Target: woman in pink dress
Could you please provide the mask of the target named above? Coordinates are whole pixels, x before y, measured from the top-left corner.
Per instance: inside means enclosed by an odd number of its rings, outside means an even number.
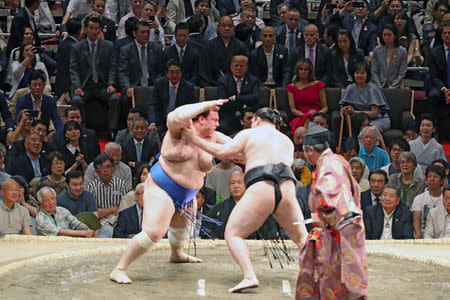
[[[321,81],[317,81],[315,77],[312,64],[309,59],[302,59],[297,62],[294,71],[294,76],[291,84],[288,85],[287,88],[290,110],[294,118],[289,124],[291,127],[292,134],[294,134],[295,129],[302,126],[306,127],[311,120],[313,115],[318,112],[326,113],[328,109],[327,107],[326,96],[324,88],[325,84]]]

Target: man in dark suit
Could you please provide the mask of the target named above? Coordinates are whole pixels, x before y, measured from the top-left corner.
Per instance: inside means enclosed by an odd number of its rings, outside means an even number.
[[[386,172],[378,168],[377,168],[370,171],[369,176],[369,181],[370,189],[361,193],[361,209],[364,211],[370,207],[378,204],[381,200],[381,196],[384,185],[388,183],[388,177]]]
[[[81,22],[75,18],[71,18],[66,24],[66,28],[68,35],[64,40],[60,41],[56,55],[57,66],[56,70],[55,92],[58,97],[67,92],[70,92],[71,81],[70,78],[70,57],[74,43],[78,43],[77,39],[80,33],[81,29]]]
[[[427,95],[432,102],[433,113],[437,122],[437,127],[439,131],[439,135],[441,139],[450,139],[450,61],[448,51],[450,47],[450,24],[445,23],[442,32],[442,39],[445,45],[440,45],[431,49],[430,79],[430,83]]]
[[[172,59],[176,61],[181,65],[183,72],[182,78],[188,81],[194,85],[198,85],[198,78],[200,62],[200,55],[198,51],[192,45],[188,43],[189,39],[189,26],[185,23],[178,23],[175,28],[175,44],[170,47],[164,51],[164,65],[167,65],[168,60]]]
[[[230,16],[222,16],[218,26],[219,36],[209,41],[208,51],[207,49],[208,57],[208,66],[206,82],[201,84],[201,86],[214,86],[217,79],[225,75],[230,72],[230,66],[231,58],[236,55],[246,55],[246,51],[242,43],[234,37],[234,23]]]
[[[33,178],[47,176],[50,172],[50,167],[47,161],[41,156],[42,146],[42,141],[39,135],[32,133],[27,136],[24,143],[25,147],[26,153],[19,156],[12,160],[8,161],[6,166],[6,170],[8,174],[17,175],[24,177],[28,184]]]
[[[270,16],[271,26],[275,27],[276,26],[282,25],[283,23],[279,16],[278,11],[279,5],[289,1],[279,0],[271,0],[270,3]],[[307,1],[305,0],[293,0],[288,2],[292,8],[294,8],[300,12],[300,16],[304,19],[308,19],[308,14]]]
[[[127,97],[129,106],[132,95],[132,89],[137,86],[152,86],[155,79],[162,75],[161,65],[160,61],[162,55],[162,51],[158,45],[152,42],[149,42],[150,30],[150,25],[144,21],[139,21],[133,33],[135,41],[127,45],[123,46],[120,52],[119,67],[118,65],[120,86],[121,86],[123,97]],[[130,107],[125,107],[127,108],[123,111],[127,112]]]
[[[148,118],[149,123],[156,126],[160,137],[162,138],[167,130],[166,123],[167,114],[177,107],[187,104],[193,104],[196,100],[194,96],[194,88],[191,83],[181,78],[182,76],[182,68],[175,60],[169,60],[167,66],[167,71],[166,76],[159,78],[155,81],[153,93],[147,104]]]
[[[143,208],[143,203],[144,183],[141,183],[136,186],[134,193],[134,197],[137,201],[136,205],[134,205],[124,210],[119,212],[116,226],[114,228],[113,234],[113,238],[131,238],[142,230]]]
[[[221,78],[217,82],[217,97],[223,99],[229,99],[229,102],[224,104],[219,111],[219,126],[218,130],[228,135],[230,135],[241,129],[239,119],[236,114],[241,113],[246,106],[255,106],[258,104],[260,83],[258,79],[252,75],[247,74],[248,64],[248,60],[246,56],[238,55],[232,58],[230,66],[231,72]]]
[[[405,207],[400,204],[400,190],[394,185],[388,184],[384,186],[381,198],[381,202],[374,206],[367,208],[363,215],[366,234],[366,239],[380,239],[384,240],[389,239],[412,239],[413,237],[412,213]]]
[[[45,80],[44,76],[42,72],[34,71],[30,76],[29,85],[30,93],[18,99],[16,105],[16,121],[18,116],[19,112],[25,109],[30,110],[38,110],[40,115],[37,116],[48,125],[51,119],[57,131],[61,130],[63,129],[63,125],[58,113],[55,99],[49,96],[43,95],[45,84]]]
[[[131,122],[131,131],[132,137],[123,144],[122,145],[122,162],[128,165],[132,170],[133,175],[137,167],[144,163],[149,163],[155,155],[159,153],[159,145],[156,141],[151,141],[147,135],[148,131],[148,124],[146,120],[141,117],[136,117]]]
[[[115,85],[116,75],[116,59],[112,42],[99,39],[101,20],[95,17],[85,19],[85,23],[87,38],[79,43],[75,44],[72,50],[70,69],[72,84],[72,103],[81,109],[83,115],[84,106],[86,102],[93,99],[102,101],[108,103],[108,116],[107,127],[109,131],[109,138],[114,140],[115,132],[118,126],[120,110],[120,98],[116,93]]]
[[[37,27],[34,20],[34,12],[39,8],[40,4],[40,0],[25,0],[25,7],[21,8],[14,17],[13,21],[12,21],[10,30],[11,34],[8,40],[7,49],[8,58],[12,50],[20,46],[22,39],[22,34],[24,27],[31,27],[34,32],[34,46],[40,46],[40,40],[37,31]]]
[[[311,218],[311,212],[310,210],[308,201],[311,190],[311,187],[312,183],[307,184],[309,185],[303,186],[299,186],[296,193],[296,197],[302,212],[304,220],[307,220]],[[311,231],[312,225],[311,224],[305,224],[306,227],[309,233],[310,229]]]
[[[304,29],[308,21],[301,19],[299,11],[291,8],[288,12],[286,16],[286,24],[283,24],[276,28],[277,39],[277,43],[283,45],[288,49],[290,54],[294,52],[296,48],[300,46],[303,40],[303,35]]]
[[[82,118],[80,110],[75,106],[71,106],[66,109],[65,114],[66,121],[72,120],[77,122],[81,127],[81,134],[80,139],[81,139],[80,143],[84,144],[87,148],[87,153],[93,153],[94,158],[100,154],[100,148],[95,131],[87,128],[82,125]],[[57,132],[53,135],[52,142],[57,148],[61,148],[65,146],[66,142],[64,132],[63,130]]]
[[[289,57],[287,48],[279,44],[275,44],[276,34],[274,28],[269,26],[266,26],[261,33],[262,46],[257,48],[252,51],[249,57],[249,73],[255,76],[268,87],[286,87],[290,80],[289,75],[290,75],[289,68],[290,68],[289,61]]]
[[[233,16],[238,14],[240,10],[239,4],[238,0],[217,0],[217,4],[216,5],[218,10],[220,14],[220,16],[232,15]]]
[[[113,42],[114,46],[114,50],[116,53],[117,63],[119,63],[120,57],[120,52],[121,48],[133,42],[134,42],[134,32],[136,29],[139,22],[139,19],[135,17],[131,17],[125,21],[125,29],[126,37],[119,39],[117,39]]]
[[[335,14],[339,19],[339,23],[342,28],[346,29],[351,32],[358,49],[359,48],[364,51],[365,56],[369,55],[377,45],[377,27],[373,24],[367,19],[368,11],[368,4],[367,0],[358,0],[353,3],[353,15],[348,13],[342,15],[339,13]]]
[[[307,58],[310,59],[314,67],[315,77],[327,85],[329,80],[330,66],[331,68],[330,57],[331,53],[329,49],[318,42],[319,35],[318,30],[316,25],[310,23],[305,26],[303,35],[304,39],[304,43],[299,46],[294,53],[291,53],[291,61],[290,78],[292,78],[294,68],[298,60]]]

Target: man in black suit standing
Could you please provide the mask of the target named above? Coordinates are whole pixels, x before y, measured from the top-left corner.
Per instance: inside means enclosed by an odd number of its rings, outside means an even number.
[[[108,118],[107,125],[109,132],[108,138],[114,139],[118,125],[120,110],[120,98],[116,93],[115,85],[116,73],[116,59],[112,42],[99,39],[101,20],[95,17],[85,19],[84,24],[86,28],[87,38],[79,43],[75,44],[72,50],[70,69],[72,84],[72,101],[82,112],[85,108],[85,103],[93,99],[102,101],[107,103],[108,107]]]
[[[261,33],[262,46],[258,47],[252,51],[249,57],[249,73],[255,76],[268,87],[274,88],[275,87],[286,87],[290,80],[289,75],[290,74],[289,69],[290,68],[289,61],[289,57],[287,48],[279,44],[275,44],[276,34],[274,28],[269,26],[266,26]]]
[[[116,226],[114,228],[113,234],[113,238],[132,238],[142,230],[143,208],[143,203],[144,183],[141,183],[136,186],[134,193],[134,197],[136,200],[136,204],[124,210],[119,212]]]
[[[194,93],[194,88],[192,84],[182,78],[182,69],[178,62],[170,59],[167,64],[167,69],[166,76],[158,78],[155,82],[152,96],[147,103],[148,119],[150,125],[156,126],[159,135],[162,139],[167,130],[166,121],[168,113],[169,113],[177,107],[187,104],[191,104],[195,102]]]
[[[137,117],[132,120],[131,125],[131,130],[132,138],[128,139],[122,146],[122,162],[126,164],[132,169],[133,176],[137,167],[144,163],[149,163],[155,155],[156,156],[159,152],[159,145],[157,142],[153,141],[147,136],[148,130],[148,124],[146,120],[142,117]]]
[[[47,176],[50,172],[50,168],[48,163],[45,158],[41,156],[42,146],[42,140],[40,136],[36,133],[32,133],[25,138],[24,146],[25,146],[26,153],[18,156],[14,159],[7,162],[6,169],[7,173],[14,175],[19,175],[25,178],[28,183],[34,178]]]
[[[283,24],[283,23],[278,13],[278,9],[280,4],[289,2],[290,6],[300,12],[300,16],[304,19],[308,19],[308,14],[307,1],[305,0],[293,0],[289,1],[281,0],[271,0],[270,3],[270,16],[271,26],[278,26]]]
[[[378,239],[382,240],[401,239],[412,239],[413,237],[412,213],[407,208],[400,204],[400,191],[395,185],[389,184],[385,184],[381,197],[381,202],[374,206],[369,207],[363,214],[366,234],[366,239]]]
[[[70,58],[72,50],[74,44],[78,43],[77,39],[80,33],[81,29],[81,22],[75,18],[71,18],[66,24],[66,28],[68,35],[64,40],[60,41],[56,55],[57,66],[55,86],[55,92],[58,98],[63,94],[70,91],[71,84],[70,75]]]
[[[134,40],[134,32],[136,29],[138,22],[139,24],[139,19],[135,17],[131,17],[125,21],[125,29],[126,37],[118,39],[117,39],[113,42],[114,44],[114,50],[116,53],[117,63],[119,63],[120,56],[120,52],[121,48],[133,42]]]
[[[175,44],[170,47],[164,51],[164,65],[167,65],[167,62],[171,59],[175,60],[180,64],[183,71],[182,78],[188,81],[194,85],[198,85],[198,79],[200,60],[200,55],[193,45],[188,43],[190,34],[188,24],[181,22],[176,25],[174,34],[175,36]]]
[[[240,121],[236,113],[242,113],[243,109],[248,106],[252,107],[258,105],[260,81],[252,75],[247,74],[248,64],[248,58],[241,55],[232,57],[230,66],[231,72],[218,80],[216,84],[218,88],[217,91],[218,98],[225,99],[229,99],[229,101],[222,106],[219,112],[219,126],[218,131],[220,131],[227,135],[230,135],[240,130]]]
[[[433,114],[436,118],[440,139],[450,139],[450,56],[449,52],[450,46],[450,24],[446,23],[443,27],[442,34],[442,39],[445,45],[440,45],[431,49],[430,80],[430,86],[427,93],[428,98],[432,101]]]
[[[383,189],[384,185],[388,183],[388,177],[386,172],[378,168],[377,168],[370,171],[369,176],[369,181],[370,189],[361,193],[361,208],[363,212],[370,207],[378,204],[381,200],[381,196]]]
[[[291,53],[291,61],[290,78],[292,78],[293,74],[294,67],[298,60],[307,58],[312,62],[314,69],[316,78],[321,81],[327,85],[329,78],[330,69],[331,65],[330,60],[331,51],[327,47],[322,45],[318,43],[319,35],[317,26],[311,23],[305,26],[303,35],[304,39],[304,43],[299,46],[294,53]]]
[[[297,47],[299,47],[303,40],[303,32],[305,27],[308,22],[300,17],[300,12],[296,9],[291,8],[287,13],[286,18],[286,24],[283,24],[276,28],[277,43],[283,45],[288,49],[290,54],[294,52]]]
[[[34,12],[39,8],[40,4],[40,0],[25,0],[25,7],[21,8],[17,13],[12,21],[10,30],[11,34],[8,40],[7,49],[8,58],[12,50],[20,46],[22,39],[22,34],[24,27],[32,27],[34,34],[34,46],[40,46],[40,40],[37,31],[37,27],[34,20]]]
[[[139,21],[133,33],[134,37],[134,42],[122,47],[120,51],[120,56],[118,69],[119,71],[119,79],[123,97],[125,97],[129,100],[121,102],[130,105],[132,94],[132,89],[137,86],[152,86],[155,79],[162,75],[161,65],[160,62],[162,54],[161,48],[155,43],[149,42],[150,30],[150,25],[145,21]],[[128,112],[129,107],[123,107],[124,112]]]

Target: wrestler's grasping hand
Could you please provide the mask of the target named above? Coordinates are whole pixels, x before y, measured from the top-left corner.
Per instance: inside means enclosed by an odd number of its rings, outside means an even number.
[[[197,135],[195,128],[193,126],[189,126],[183,129],[181,134],[183,139],[187,141],[192,142],[195,138]]]
[[[209,109],[215,111],[219,111],[221,106],[229,101],[228,99],[217,99],[219,100],[208,101],[209,105],[210,105]]]

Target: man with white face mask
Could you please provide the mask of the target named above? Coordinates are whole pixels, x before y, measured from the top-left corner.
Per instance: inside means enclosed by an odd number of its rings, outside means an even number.
[[[303,144],[295,144],[294,147],[294,159],[293,168],[294,174],[297,180],[298,180],[297,187],[300,185],[308,185],[311,181],[311,172],[306,164],[306,159],[304,155],[303,146]]]

